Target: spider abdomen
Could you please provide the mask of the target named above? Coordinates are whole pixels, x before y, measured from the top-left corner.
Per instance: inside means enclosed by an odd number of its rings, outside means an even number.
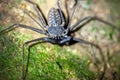
[[[58,10],[54,8],[51,8],[48,15],[48,25],[51,26],[57,27],[57,26],[61,25],[61,20],[62,22],[60,14]]]

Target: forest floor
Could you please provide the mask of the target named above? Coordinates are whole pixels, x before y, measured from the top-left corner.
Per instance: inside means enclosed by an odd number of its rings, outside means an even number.
[[[120,31],[118,31],[114,29],[109,26],[98,21],[91,21],[91,22],[87,24],[74,34],[73,35],[78,38],[83,39],[90,42],[94,43],[100,46],[101,50],[102,50],[107,63],[107,68],[105,76],[107,80],[119,80],[120,78],[120,64],[119,60],[120,56]],[[83,18],[87,16],[96,16],[106,21],[110,22],[120,28],[120,9],[119,4],[120,6],[120,1],[118,0],[113,0],[115,1],[109,0],[86,0],[78,0],[78,4],[77,7],[78,7],[73,18],[72,19],[72,23],[71,25],[75,24],[78,20]],[[35,12],[31,4],[27,3],[26,1],[14,0],[8,0],[10,1],[4,0],[0,0],[0,29],[3,29],[6,25],[6,27],[14,23],[20,23],[32,26],[36,26],[38,28],[40,27],[34,23],[24,12],[24,10],[37,19],[36,13]],[[40,6],[40,7],[44,14],[46,18],[50,9],[50,8],[58,6],[56,4],[56,0],[32,0],[39,4]],[[71,49],[72,51],[76,53],[80,53],[80,56],[85,54],[81,54],[82,53],[87,53],[91,52],[91,48],[89,45],[81,44],[76,44],[71,46],[68,48],[70,46],[64,46],[63,48],[67,49]],[[43,37],[44,35],[39,34],[32,32],[28,30],[19,28],[20,29],[14,29],[16,30],[20,33],[25,35],[30,34],[32,34],[32,39],[38,38],[39,37]],[[61,5],[64,12],[65,12],[64,1],[65,0],[61,0]],[[100,56],[100,54],[98,54],[98,50],[96,49],[95,48],[95,52],[98,59]],[[72,3],[69,3],[68,8],[71,7],[72,7]],[[72,12],[72,8],[70,8],[70,13]],[[74,3],[74,0],[70,0],[71,2],[73,1]],[[64,16],[67,17],[67,16],[68,15]],[[0,52],[2,51],[1,49]],[[1,43],[0,45],[1,47]]]

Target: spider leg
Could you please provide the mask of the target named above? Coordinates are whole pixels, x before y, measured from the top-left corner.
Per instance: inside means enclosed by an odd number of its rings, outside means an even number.
[[[47,25],[46,20],[42,12],[37,4],[29,0],[24,0],[32,4],[34,9],[36,12],[41,23],[43,27],[42,27],[45,31],[45,29]]]
[[[57,3],[58,9],[60,13],[61,19],[62,17],[62,22],[61,26],[64,26],[65,24],[65,20],[63,15],[62,10],[60,6],[60,2],[61,1],[57,0]]]
[[[67,13],[66,18],[66,25],[68,25],[70,16],[69,13],[67,2],[67,0],[65,0],[65,3],[66,15]]]
[[[95,55],[94,52],[92,45],[93,46],[98,47],[94,44],[89,42],[82,39],[73,38],[73,40],[84,44],[90,45],[92,49],[92,55]],[[94,62],[96,62],[96,58],[93,56],[94,60]],[[101,50],[100,51],[101,53]],[[96,64],[97,63],[95,63],[95,64]]]
[[[101,80],[103,79],[101,78],[103,78],[107,67],[105,58],[104,57],[103,53],[100,47],[97,45],[93,43],[86,41],[82,39],[73,38],[72,40],[75,41],[85,44],[90,45],[92,49],[91,57],[92,55],[94,59],[94,63],[99,73],[98,72],[99,78]],[[103,73],[101,74],[100,75],[100,70],[97,64],[97,60],[96,62],[97,58],[96,59],[95,54],[93,48],[93,47],[97,48],[99,51],[101,57],[104,63],[103,66],[104,64],[103,68],[104,67]]]
[[[22,79],[25,80],[26,78],[26,76],[28,71],[28,67],[30,55],[31,46],[32,47],[37,44],[44,43],[42,42],[47,42],[46,38],[45,40],[46,37],[42,37],[44,38],[39,38],[29,41],[25,42],[22,47]],[[28,49],[27,62],[26,67],[25,69],[24,62],[24,57],[25,49],[24,48],[27,44],[28,45]],[[25,70],[25,71],[24,72],[24,70]]]
[[[74,16],[77,9],[77,5],[76,7],[77,3],[76,1],[75,7],[74,5],[72,13],[69,17],[68,28],[67,27],[68,31],[70,26],[71,25],[73,16]]]
[[[69,36],[67,36],[63,38],[60,42],[60,44],[63,44],[70,41],[72,38]]]
[[[35,22],[42,28],[41,26],[43,26],[37,21],[30,15],[30,13],[29,15],[27,11],[24,11],[25,13],[26,14]]]
[[[119,28],[116,26],[112,24],[111,23],[101,19],[102,18],[95,17],[97,16],[91,17],[93,16],[89,16],[87,17],[86,17],[80,20],[75,24],[70,27],[69,28],[70,31],[73,32],[77,30],[78,30],[91,21],[96,20],[108,25],[109,25],[114,29],[115,27],[116,30],[120,30],[120,28]],[[79,23],[83,22],[82,24]],[[85,21],[86,22],[84,22],[84,21]]]
[[[0,30],[0,34],[6,33],[7,32],[17,27],[19,27],[29,29],[36,32],[41,34],[45,34],[46,33],[41,30],[30,26],[29,26],[21,24],[14,24],[6,28],[1,31]]]

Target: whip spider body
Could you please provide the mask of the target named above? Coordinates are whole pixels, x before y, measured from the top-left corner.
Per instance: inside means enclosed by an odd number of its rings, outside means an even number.
[[[28,47],[28,55],[27,64],[25,70],[24,69],[24,64],[23,64],[22,75],[22,79],[25,80],[28,69],[29,58],[30,54],[30,48],[35,45],[35,43],[39,42],[40,43],[44,42],[48,42],[53,44],[64,45],[67,43],[71,44],[71,43],[75,42],[76,43],[81,43],[90,45],[95,47],[99,49],[100,50],[99,46],[98,46],[94,44],[89,42],[82,39],[75,38],[71,36],[71,33],[76,32],[74,31],[78,30],[86,24],[93,20],[97,20],[104,23],[109,25],[114,28],[118,28],[117,27],[108,22],[105,21],[97,17],[93,17],[89,16],[82,19],[78,20],[79,21],[71,26],[70,23],[71,25],[71,20],[73,16],[76,9],[76,6],[75,6],[71,16],[68,17],[68,20],[66,20],[63,13],[59,3],[60,3],[59,0],[57,2],[57,4],[58,8],[52,8],[49,10],[48,17],[47,21],[39,7],[38,6],[38,5],[29,0],[25,0],[28,2],[33,5],[35,11],[36,11],[38,18],[40,22],[36,21],[33,17],[28,14],[27,15],[39,25],[42,29],[38,29],[31,26],[29,26],[22,24],[14,24],[7,28],[1,31],[0,30],[0,34],[3,33],[7,32],[12,29],[16,27],[19,27],[29,29],[36,32],[40,34],[46,35],[46,37],[39,38],[29,41],[25,42],[22,47],[22,51],[23,55],[22,54],[23,59],[23,63],[24,63],[24,49],[25,45],[29,45],[29,46]],[[87,22],[83,23],[82,22],[86,21]],[[83,24],[80,24],[81,22]],[[30,46],[29,44],[31,44]]]

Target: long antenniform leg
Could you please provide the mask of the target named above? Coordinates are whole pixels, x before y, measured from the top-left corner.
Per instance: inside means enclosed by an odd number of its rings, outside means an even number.
[[[29,0],[24,0],[32,4],[34,9],[36,12],[40,21],[42,25],[41,27],[44,29],[44,31],[47,25],[46,20],[42,12],[37,4]],[[42,27],[42,26],[43,26],[44,27]]]
[[[42,25],[36,20],[26,11],[23,12],[30,17],[33,21],[41,27]]]
[[[73,41],[76,41],[80,43],[86,44],[91,46],[91,47],[94,47],[98,49],[101,57],[104,63],[104,69],[102,74],[98,73],[99,77],[100,80],[102,80],[103,77],[105,73],[106,67],[106,61],[105,61],[103,53],[101,49],[98,45],[92,43],[84,40],[82,39],[73,38]],[[98,66],[96,61],[96,57],[93,55],[95,55],[94,52],[93,48],[92,48],[92,52],[91,55],[93,56],[94,62],[95,65],[99,73],[100,70]]]
[[[22,47],[22,79],[25,80],[26,78],[27,73],[28,71],[28,67],[30,55],[30,51],[31,47],[32,47],[37,44],[44,43],[42,42],[46,42],[48,41],[44,38],[46,37],[42,38],[38,38],[30,41],[25,42]],[[25,45],[28,45],[28,53],[27,60],[26,69],[24,66],[24,54],[25,50],[24,49]],[[24,71],[25,69],[25,73]],[[30,44],[30,45],[29,46],[29,44]]]
[[[99,18],[95,16],[93,17],[90,16],[86,17],[80,20],[75,24],[70,27],[69,29],[72,33],[75,29],[75,31],[78,30],[83,27],[83,26],[91,21],[96,20],[108,25],[110,25],[112,28],[120,31],[120,28],[119,28],[116,26],[112,24],[111,23],[101,19],[102,18]],[[87,22],[84,22],[85,21]],[[82,23],[83,22],[85,23]],[[81,23],[83,24],[80,24]]]
[[[62,19],[62,26],[66,25],[65,24],[64,16],[63,15],[62,10],[60,6],[60,0],[57,0],[57,3],[58,9],[60,13],[60,15]]]
[[[19,27],[29,29],[38,33],[44,34],[46,33],[41,30],[30,26],[29,26],[21,24],[14,24],[0,31],[0,35],[1,34],[5,33],[15,28]]]

